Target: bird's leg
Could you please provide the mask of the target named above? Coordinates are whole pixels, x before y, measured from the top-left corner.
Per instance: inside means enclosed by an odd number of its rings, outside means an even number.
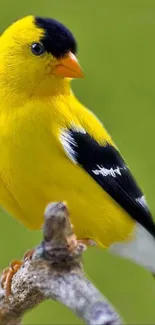
[[[5,288],[5,295],[7,299],[8,299],[11,294],[11,289],[12,279],[15,273],[17,273],[17,272],[24,263],[26,261],[32,258],[33,252],[34,254],[34,249],[32,249],[28,251],[24,254],[23,260],[16,260],[11,262],[9,267],[4,270],[2,274],[1,281],[1,285],[4,290]]]

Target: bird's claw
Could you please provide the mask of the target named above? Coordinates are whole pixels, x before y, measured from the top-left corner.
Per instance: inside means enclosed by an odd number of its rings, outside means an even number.
[[[73,234],[69,237],[67,237],[67,247],[69,252],[72,253],[74,252],[72,251],[75,251],[78,247],[78,245],[80,249],[80,246],[87,246],[85,247],[91,246],[95,246],[97,245],[96,242],[91,239],[88,238],[77,240],[77,238],[75,234]]]
[[[20,268],[24,263],[26,261],[31,259],[34,252],[34,250],[32,249],[26,252],[22,261],[18,260],[15,260],[10,263],[10,266],[3,271],[1,279],[1,286],[5,291],[5,295],[7,299],[8,299],[11,294],[11,286],[13,277],[15,273],[17,273]]]
[[[92,247],[97,246],[97,244],[94,240],[87,238],[83,239],[82,239],[78,241],[78,242],[83,244],[88,247]]]

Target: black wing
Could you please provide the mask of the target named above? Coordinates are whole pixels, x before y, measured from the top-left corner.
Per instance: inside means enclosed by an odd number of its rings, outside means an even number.
[[[155,225],[151,214],[146,203],[145,198],[142,192],[138,186],[125,162],[116,148],[112,146],[107,143],[106,145],[101,145],[96,141],[87,133],[83,129],[79,130],[73,129],[68,130],[64,130],[61,135],[61,141],[64,147],[67,154],[74,163],[77,163],[82,166],[93,179],[120,205],[128,212],[131,217],[142,225],[146,229],[155,237]]]

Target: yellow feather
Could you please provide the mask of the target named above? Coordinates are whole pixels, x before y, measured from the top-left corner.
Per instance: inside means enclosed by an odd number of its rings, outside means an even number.
[[[61,128],[68,127],[72,124],[84,127],[96,140],[103,143],[105,141],[111,142],[111,139],[98,120],[87,110],[72,95],[62,99],[58,98],[51,99],[47,102],[37,100],[30,102],[21,109],[21,107],[13,111],[9,110],[2,110],[0,114],[0,145],[1,149],[0,170],[0,204],[13,215],[24,223],[28,227],[34,229],[40,228],[43,221],[43,212],[46,204],[52,201],[64,200],[68,202],[72,220],[76,232],[79,238],[92,238],[101,245],[106,247],[114,242],[123,240],[128,238],[133,229],[134,223],[125,211],[80,167],[73,164],[65,154],[59,140],[59,135]],[[74,108],[74,112],[70,107]]]

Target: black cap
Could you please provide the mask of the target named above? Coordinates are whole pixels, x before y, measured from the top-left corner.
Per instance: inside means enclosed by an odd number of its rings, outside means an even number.
[[[70,51],[74,54],[76,54],[77,50],[77,45],[74,37],[72,34],[65,26],[53,19],[37,17],[35,17],[35,23],[38,27],[43,29],[45,33],[41,40],[44,46],[46,51],[50,53],[55,57],[58,58],[62,57],[67,53]]]

